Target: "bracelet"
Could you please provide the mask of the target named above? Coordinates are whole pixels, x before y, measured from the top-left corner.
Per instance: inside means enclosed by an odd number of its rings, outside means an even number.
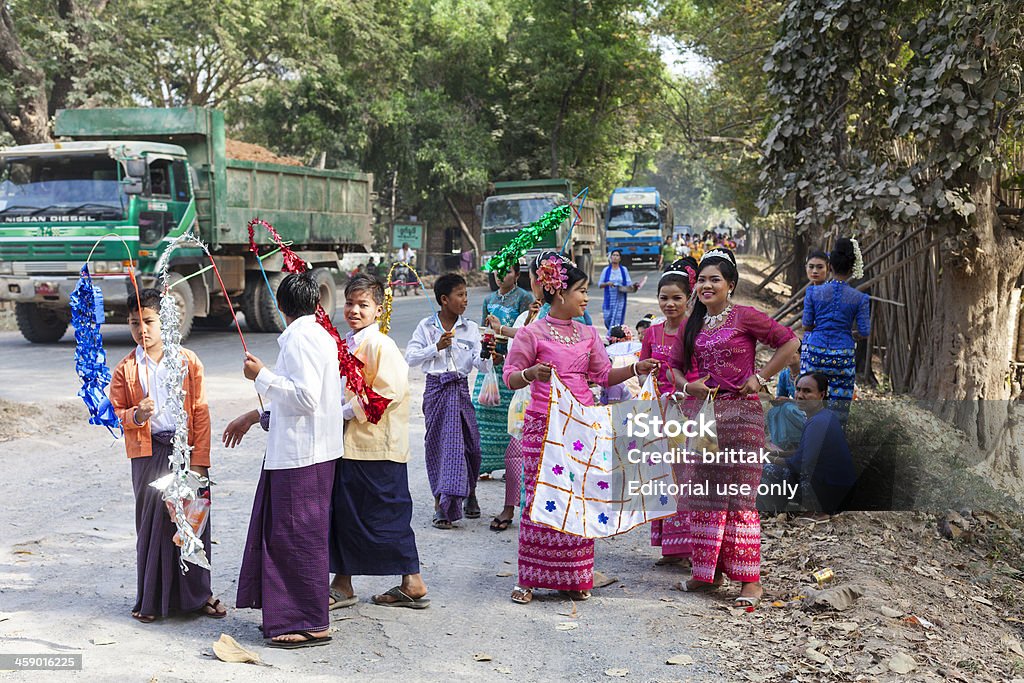
[[[532,380],[528,379],[525,373],[525,369],[520,371],[521,376],[523,380],[527,385],[532,384]]]
[[[636,362],[631,366],[632,370],[633,376],[638,378],[639,377],[637,369],[638,362],[637,364]]]
[[[766,388],[769,383],[769,379],[765,378],[758,373],[755,373],[754,376],[762,388]]]
[[[142,426],[146,423],[144,422],[139,422],[137,418],[137,413],[138,409],[137,407],[133,410],[132,419],[136,426]]]
[[[690,395],[687,390],[688,388],[689,383],[688,381],[684,381],[684,385],[681,391],[685,396],[689,397]]]

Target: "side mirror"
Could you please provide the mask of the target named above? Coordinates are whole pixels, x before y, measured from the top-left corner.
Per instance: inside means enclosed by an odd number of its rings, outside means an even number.
[[[125,161],[126,174],[131,177],[141,179],[147,174],[147,165],[145,159],[129,159]]]
[[[122,182],[122,186],[123,192],[127,195],[139,195],[143,193],[143,182],[141,178],[131,177],[127,177]]]
[[[474,209],[475,211],[475,215],[478,220],[482,220],[482,204],[476,204]]]

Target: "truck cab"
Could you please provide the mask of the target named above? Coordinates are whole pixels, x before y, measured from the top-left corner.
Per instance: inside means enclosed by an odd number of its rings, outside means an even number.
[[[567,179],[494,182],[494,193],[486,198],[481,208],[481,229],[483,244],[482,262],[485,262],[526,227],[554,208],[569,203],[575,195]],[[581,212],[582,219],[573,230],[572,238],[567,246],[568,255],[592,278],[597,236],[597,204],[586,201]],[[544,236],[541,241],[520,258],[521,272],[519,284],[529,291],[528,264],[543,251],[561,250],[567,239],[572,222],[571,217],[555,231]],[[489,277],[492,289],[497,289],[497,284],[492,273]]]
[[[673,220],[671,206],[662,200],[656,187],[621,187],[614,189],[610,197],[606,214],[605,235],[608,250],[618,250],[622,255],[622,262],[628,264],[639,261],[658,262],[662,243]]]
[[[16,146],[0,151],[0,300],[14,301],[19,328],[28,340],[43,343],[59,340],[70,321],[69,296],[76,284],[82,264],[87,261],[115,321],[122,321],[129,290],[128,264],[132,262],[146,262],[151,270],[160,243],[173,233],[181,233],[194,219],[193,182],[186,152],[182,147],[163,143],[98,140]],[[97,242],[104,234],[117,237]]]

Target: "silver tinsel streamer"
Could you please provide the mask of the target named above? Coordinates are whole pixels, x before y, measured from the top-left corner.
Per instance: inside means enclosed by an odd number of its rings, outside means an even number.
[[[190,456],[192,449],[188,442],[188,417],[184,407],[184,381],[187,371],[187,363],[182,353],[179,314],[174,300],[167,292],[169,257],[174,249],[190,242],[209,253],[205,245],[192,233],[186,232],[170,244],[157,263],[157,271],[164,284],[164,293],[159,314],[164,354],[160,365],[167,371],[164,386],[167,398],[165,404],[156,410],[169,410],[174,419],[175,429],[169,461],[170,473],[149,484],[162,492],[162,498],[172,506],[174,519],[181,542],[181,568],[183,573],[188,572],[187,561],[206,569],[211,569],[202,541],[196,534],[186,516],[186,503],[199,497],[199,490],[209,485],[208,479],[191,470]]]

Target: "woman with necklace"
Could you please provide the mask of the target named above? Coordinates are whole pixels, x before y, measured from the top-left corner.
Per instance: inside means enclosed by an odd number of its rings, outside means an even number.
[[[665,320],[652,325],[644,332],[639,359],[654,358],[660,362],[657,383],[659,393],[676,392],[675,376],[677,371],[671,366],[671,353],[680,328],[685,322],[696,276],[697,263],[691,256],[673,262],[658,281],[658,303]],[[685,514],[677,512],[674,516],[652,522],[651,531],[651,546],[661,546],[663,556],[655,564],[659,566],[679,563],[690,556],[691,551]],[[695,368],[685,373],[686,381],[696,381],[699,376]]]
[[[472,391],[473,403],[476,414],[481,443],[481,474],[488,473],[505,467],[505,455],[508,444],[507,425],[508,408],[513,393],[499,381],[500,401],[498,405],[490,406],[481,405],[478,400],[480,389],[487,373],[479,372],[477,376],[475,385]],[[508,336],[501,333],[502,327],[511,325],[520,313],[528,310],[534,298],[530,293],[515,284],[519,275],[519,264],[515,264],[500,281],[498,290],[489,294],[484,300],[482,308],[481,328],[483,332],[489,328],[500,337]],[[494,369],[500,378],[502,370],[501,364],[495,364]],[[507,353],[507,348],[498,346],[498,354]]]
[[[754,609],[760,602],[760,520],[756,505],[757,488],[762,475],[759,456],[745,457],[735,451],[758,454],[764,446],[764,417],[758,395],[772,377],[783,368],[799,344],[792,331],[752,307],[733,305],[731,299],[739,278],[735,258],[729,249],[715,248],[705,253],[696,272],[697,302],[673,348],[673,367],[684,372],[694,366],[702,378],[682,384],[682,393],[689,397],[688,406],[694,413],[713,388],[715,392],[716,433],[720,457],[705,465],[702,458],[683,467],[685,478],[695,486],[706,486],[706,491],[685,497],[681,502],[686,511],[692,548],[691,556],[692,578],[679,584],[678,589],[688,592],[714,590],[722,584],[724,575],[743,584],[735,605]],[[777,349],[771,359],[759,372],[755,370],[755,353],[758,342]]]
[[[531,385],[531,400],[528,405],[523,429],[522,446],[525,463],[526,497],[519,530],[519,580],[511,595],[513,601],[522,604],[530,603],[534,587],[554,589],[575,600],[589,599],[593,581],[594,541],[532,523],[529,512],[535,490],[543,440],[546,429],[551,373],[555,372],[581,404],[595,405],[588,382],[606,386],[621,383],[631,376],[656,370],[659,364],[650,358],[628,367],[613,369],[597,330],[572,319],[584,313],[587,303],[587,275],[561,254],[549,251],[539,257],[535,277],[542,288],[545,301],[551,305],[549,315],[518,330],[504,366],[504,381],[513,391]]]

